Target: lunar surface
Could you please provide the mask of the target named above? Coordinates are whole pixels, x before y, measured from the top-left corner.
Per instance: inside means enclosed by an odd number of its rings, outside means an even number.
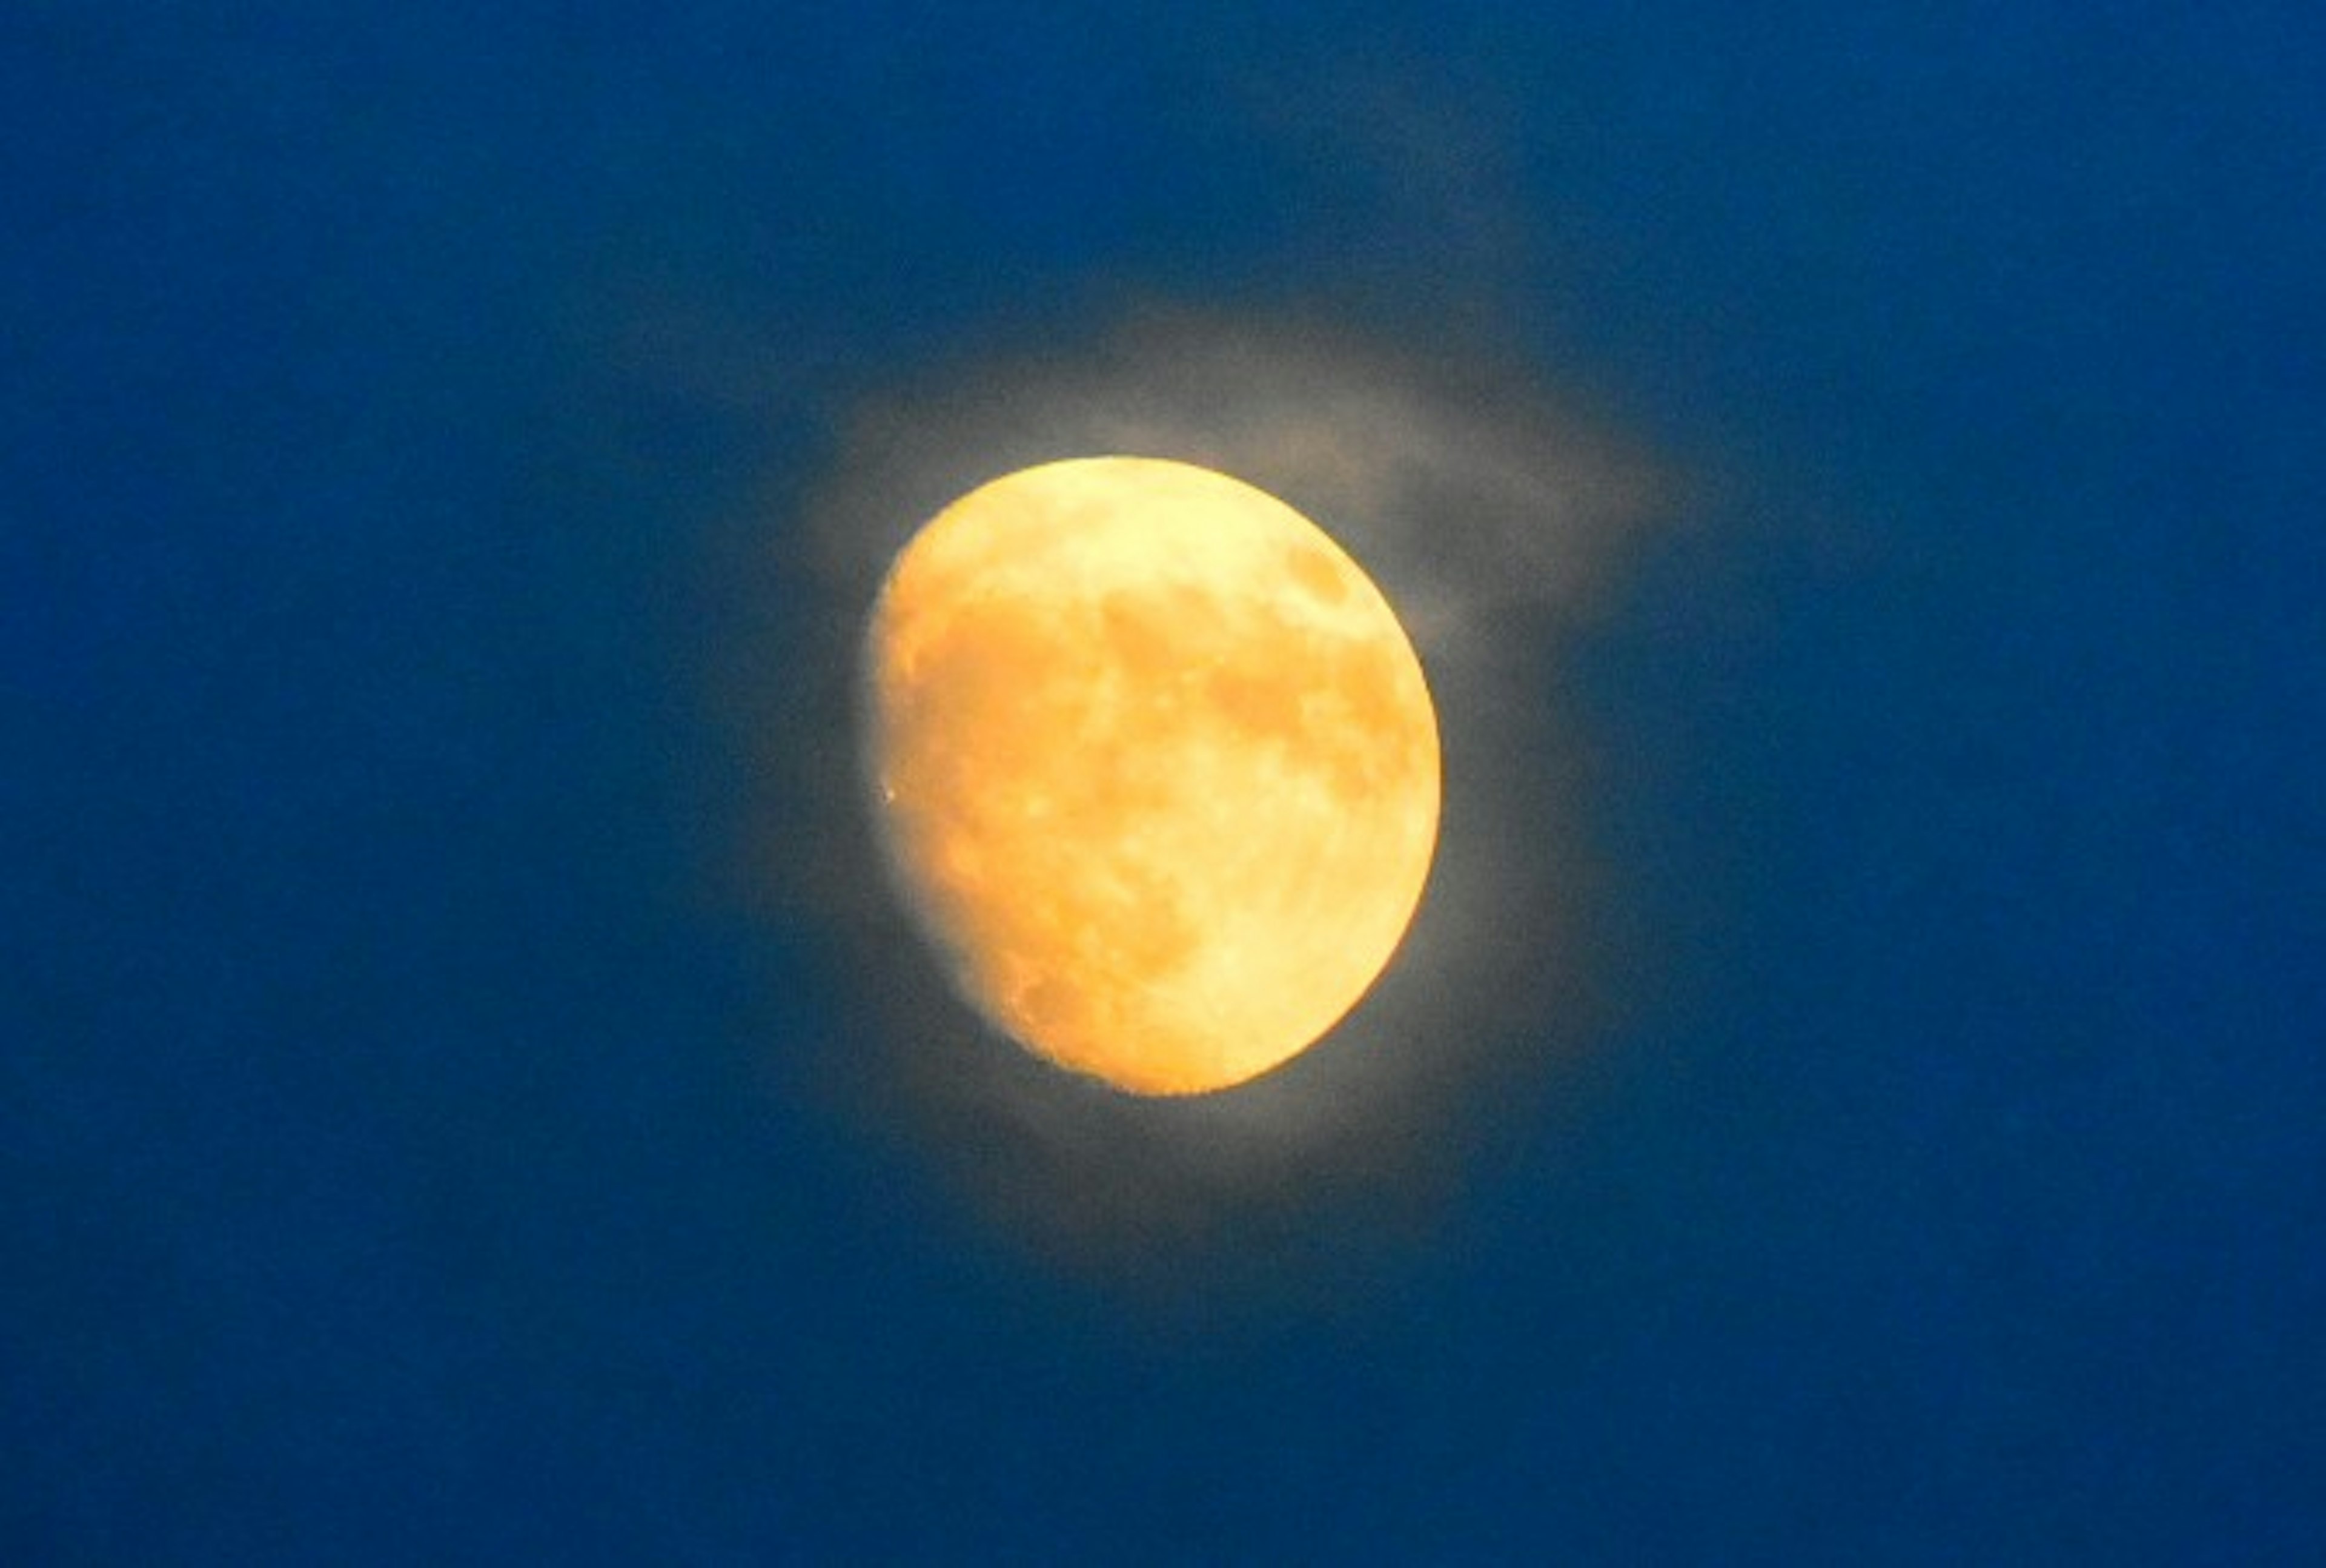
[[[1328,1032],[1368,991],[1398,946],[1421,897],[1437,836],[1441,780],[1436,719],[1419,661],[1380,589],[1325,533],[1283,502],[1225,475],[1160,459],[1100,457],[1053,463],[1008,475],[966,495],[922,528],[890,568],[865,638],[865,763],[892,875],[967,1001],[1019,1044],[1055,1063],[1140,1095],[1224,1090],[1278,1066]]]

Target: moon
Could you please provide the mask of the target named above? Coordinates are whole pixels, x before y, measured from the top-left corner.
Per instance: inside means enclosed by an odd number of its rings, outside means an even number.
[[[1003,476],[962,496],[920,529],[889,567],[864,637],[864,765],[891,877],[967,1002],[1003,1033],[1047,1061],[1135,1095],[1192,1095],[1233,1087],[1282,1064],[1329,1032],[1374,985],[1419,905],[1437,837],[1441,771],[1437,719],[1419,659],[1381,589],[1327,534],[1286,503],[1233,478],[1186,463],[1126,455],[1049,462]]]

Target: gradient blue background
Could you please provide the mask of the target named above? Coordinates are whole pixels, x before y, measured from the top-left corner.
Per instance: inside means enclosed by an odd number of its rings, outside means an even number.
[[[972,6],[16,5],[0,19],[0,1545],[12,1562],[881,1561],[2316,1562],[2326,1556],[2326,25],[2315,5],[1177,5],[1137,15]],[[1439,1212],[1351,1300],[1158,1322],[994,1234],[903,1141],[870,1137],[786,1070],[858,1028],[833,944],[720,888],[730,745],[706,713],[697,617],[709,542],[746,515],[780,536],[855,398],[972,343],[1034,350],[1060,304],[1118,288],[1233,310],[1321,306],[1389,341],[1487,336],[1701,486],[1693,510],[1644,536],[1589,634],[1540,679],[1580,694],[1598,784],[1586,812],[1650,964],[1596,1053],[1587,1108],[1483,1143]],[[1447,140],[1410,147],[1373,121],[1382,94]]]

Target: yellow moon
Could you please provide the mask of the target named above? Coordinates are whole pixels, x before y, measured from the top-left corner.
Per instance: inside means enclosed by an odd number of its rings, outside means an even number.
[[[1399,944],[1420,898],[1435,846],[1441,798],[1438,730],[1420,663],[1390,606],[1359,566],[1315,524],[1277,498],[1223,474],[1174,461],[1110,455],[1016,471],[967,494],[924,526],[892,564],[865,638],[867,761],[889,862],[967,1001],[1038,1056],[1137,1094],[1192,1094],[1240,1084],[1299,1053],[1336,1024],[1370,988]]]

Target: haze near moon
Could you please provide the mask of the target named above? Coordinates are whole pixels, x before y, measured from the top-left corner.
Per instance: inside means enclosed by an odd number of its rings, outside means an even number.
[[[1357,564],[1313,524],[1281,501],[1229,477],[1186,464],[1133,456],[1051,462],[1003,477],[960,498],[923,528],[893,563],[865,636],[865,757],[889,862],[917,919],[948,960],[957,990],[990,1021],[1040,1057],[1138,1094],[1187,1094],[1228,1088],[1277,1067],[1327,1033],[1363,997],[1396,949],[1423,893],[1437,836],[1440,780],[1436,718],[1419,660],[1387,601]]]

